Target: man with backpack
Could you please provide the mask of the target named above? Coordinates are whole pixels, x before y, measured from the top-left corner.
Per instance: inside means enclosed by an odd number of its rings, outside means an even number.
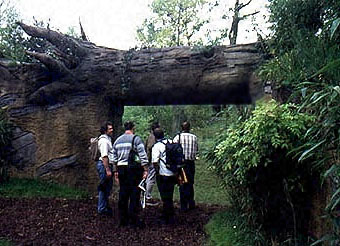
[[[146,179],[148,174],[148,161],[143,142],[139,136],[134,135],[135,128],[133,122],[128,121],[124,123],[125,133],[116,139],[113,146],[113,158],[115,169],[114,175],[117,182],[119,182],[120,188],[118,206],[120,218],[120,226],[125,226],[129,224],[134,227],[144,227],[144,223],[138,219],[140,193],[141,191],[138,186],[142,179]],[[139,157],[139,161],[130,159],[131,153],[135,154],[134,159]]]
[[[112,171],[113,166],[112,165],[113,161],[112,144],[113,126],[111,122],[107,122],[101,126],[100,131],[101,135],[97,138],[98,149],[97,149],[99,157],[96,164],[97,171],[100,179],[100,183],[98,187],[98,203],[97,210],[99,214],[103,215],[112,216],[112,210],[109,206],[108,201],[112,188],[113,184],[112,175]]]
[[[166,149],[166,145],[170,143],[168,139],[164,138],[164,131],[160,128],[156,128],[154,131],[154,135],[156,139],[156,143],[152,146],[152,162],[155,167],[157,174],[157,184],[163,204],[163,207],[161,219],[161,223],[168,224],[172,224],[174,221],[174,212],[173,199],[174,187],[176,183],[176,177],[175,173],[170,170],[166,167],[167,156]]]
[[[180,197],[181,211],[184,212],[196,208],[194,197],[194,189],[193,184],[194,186],[195,166],[195,161],[198,150],[197,136],[191,133],[190,132],[190,124],[188,121],[184,121],[181,126],[182,130],[180,134],[176,135],[173,140],[173,142],[181,144],[183,148],[184,158],[184,171],[187,177],[188,182],[181,184],[179,189],[180,193]]]

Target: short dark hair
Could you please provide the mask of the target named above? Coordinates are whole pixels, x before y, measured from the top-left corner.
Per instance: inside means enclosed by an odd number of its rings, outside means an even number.
[[[182,130],[182,131],[189,132],[190,130],[190,123],[188,121],[184,121],[181,126]]]
[[[109,126],[113,126],[112,122],[108,121],[107,121],[103,123],[100,128],[100,132],[101,134],[105,134],[107,131]]]
[[[151,129],[153,132],[156,128],[160,128],[160,126],[159,122],[153,122],[151,125]]]
[[[158,128],[154,129],[154,135],[156,139],[160,139],[164,138],[164,132],[161,128]]]
[[[124,129],[127,130],[132,130],[134,127],[135,126],[133,122],[131,121],[126,121],[124,124]]]

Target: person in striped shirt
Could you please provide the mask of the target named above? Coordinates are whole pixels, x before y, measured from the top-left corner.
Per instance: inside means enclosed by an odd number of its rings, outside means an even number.
[[[179,189],[180,193],[180,197],[181,211],[184,212],[196,208],[194,197],[194,184],[195,168],[195,164],[196,156],[198,152],[198,147],[197,136],[191,133],[190,132],[190,124],[187,120],[181,124],[182,131],[174,137],[173,142],[180,143],[183,148],[185,163],[184,170],[187,176],[188,182],[181,185]]]
[[[128,121],[124,123],[125,133],[116,139],[113,146],[113,151],[114,175],[116,182],[118,182],[120,186],[118,206],[120,219],[120,226],[125,226],[129,224],[132,226],[140,227],[144,227],[144,222],[140,221],[138,217],[139,208],[140,190],[138,186],[142,179],[146,179],[148,175],[148,168],[149,164],[146,152],[145,151],[144,144],[139,136],[134,137],[135,127],[133,122]],[[140,166],[130,166],[128,162],[129,154],[132,147],[137,151],[140,161]]]

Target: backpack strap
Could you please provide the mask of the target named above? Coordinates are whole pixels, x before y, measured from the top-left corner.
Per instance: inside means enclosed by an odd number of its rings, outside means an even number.
[[[134,146],[135,139],[137,136],[138,135],[134,135],[132,139],[132,150],[136,151],[135,147]]]

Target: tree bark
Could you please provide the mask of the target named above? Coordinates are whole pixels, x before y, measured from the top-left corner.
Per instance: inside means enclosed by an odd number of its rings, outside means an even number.
[[[181,104],[249,104],[262,94],[262,85],[253,73],[261,61],[261,56],[256,47],[256,43],[251,44],[228,46],[221,46],[203,49],[188,47],[173,47],[169,48],[133,50],[126,51],[96,46],[92,43],[76,39],[51,30],[30,26],[20,23],[25,32],[32,36],[45,39],[53,45],[52,54],[32,52],[27,53],[41,63],[17,65],[15,70],[5,62],[1,63],[2,69],[12,76],[0,79],[2,87],[13,82],[8,80],[31,81],[26,86],[24,99],[26,104],[49,105],[63,102],[78,93],[88,93],[108,97],[125,105],[158,105]],[[4,95],[3,91],[0,96]]]

